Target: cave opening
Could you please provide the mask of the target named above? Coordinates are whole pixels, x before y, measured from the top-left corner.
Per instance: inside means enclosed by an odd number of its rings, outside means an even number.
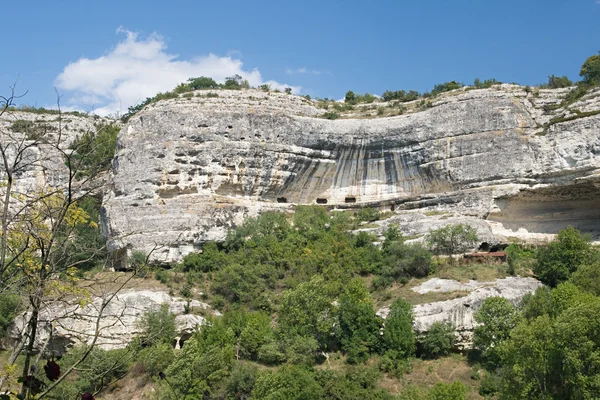
[[[317,204],[327,204],[328,202],[328,200],[324,198],[317,198],[316,201]]]
[[[356,203],[356,197],[350,196],[351,197],[346,197],[345,199],[345,203]]]

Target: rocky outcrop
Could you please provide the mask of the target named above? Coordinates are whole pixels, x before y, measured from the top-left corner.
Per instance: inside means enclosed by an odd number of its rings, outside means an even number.
[[[142,333],[139,321],[146,312],[159,309],[162,304],[168,304],[169,312],[175,315],[175,320],[179,336],[173,340],[176,346],[189,338],[193,332],[205,322],[205,318],[188,312],[203,312],[220,316],[219,311],[213,311],[210,306],[197,300],[187,300],[173,297],[161,290],[127,290],[117,294],[111,299],[110,295],[94,297],[90,303],[58,304],[43,310],[40,315],[35,347],[49,354],[63,355],[70,347],[79,344],[91,344],[98,332],[96,343],[98,347],[107,350],[126,347],[136,335]],[[18,340],[30,314],[23,314],[15,320],[8,342]],[[103,302],[109,299],[108,305],[104,308],[100,319],[97,318]]]
[[[600,110],[600,91],[596,90],[566,108],[555,109],[569,89],[529,91],[514,85],[503,85],[491,89],[459,91],[442,96],[424,111],[389,118],[328,120],[316,117],[322,112],[309,101],[296,96],[252,90],[238,91],[218,91],[218,98],[198,91],[196,97],[165,100],[149,106],[132,118],[121,132],[108,192],[103,205],[103,226],[115,252],[134,248],[151,251],[156,260],[170,262],[199,247],[206,241],[223,239],[228,229],[265,210],[287,210],[298,204],[321,204],[341,208],[369,206],[395,210],[399,222],[412,218],[412,234],[423,235],[433,222],[439,225],[456,220],[472,221],[491,243],[511,237],[541,239],[570,224],[598,237],[600,233],[599,189],[600,183],[600,115],[590,115],[589,111]],[[556,117],[572,115],[577,117],[561,122]]]
[[[433,278],[414,288],[412,290],[421,294],[432,292],[451,292],[466,291],[471,292],[466,296],[455,299],[425,304],[417,305],[413,307],[414,317],[413,328],[418,335],[427,332],[435,322],[445,322],[450,323],[455,327],[457,339],[455,346],[459,349],[467,349],[472,346],[473,330],[476,325],[473,317],[486,298],[493,297],[502,297],[507,299],[517,307],[525,295],[533,292],[544,285],[532,278],[509,277],[491,282],[481,282],[471,281],[465,284],[452,280]],[[389,314],[389,308],[385,307],[377,311],[378,315],[384,318]]]

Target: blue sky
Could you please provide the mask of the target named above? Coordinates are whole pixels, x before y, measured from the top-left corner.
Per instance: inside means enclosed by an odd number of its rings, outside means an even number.
[[[24,2],[12,1],[2,5],[1,26],[5,36],[0,56],[0,94],[19,76],[18,89],[29,91],[23,102],[31,105],[48,106],[54,103],[54,86],[61,92],[63,106],[101,113],[120,111],[160,90],[168,90],[190,75],[209,74],[220,80],[232,72],[239,72],[253,83],[269,82],[274,86],[292,86],[296,92],[320,97],[341,98],[347,90],[380,94],[385,90],[412,89],[420,91],[430,90],[436,83],[453,80],[469,83],[477,77],[532,85],[545,81],[550,74],[565,75],[576,80],[583,60],[600,50],[600,0],[526,0],[332,1],[260,1],[110,1],[30,1]]]

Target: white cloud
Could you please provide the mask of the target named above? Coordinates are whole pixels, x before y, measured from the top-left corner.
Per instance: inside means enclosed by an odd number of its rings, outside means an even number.
[[[94,59],[82,58],[67,65],[55,81],[55,85],[66,94],[68,107],[93,109],[96,114],[104,115],[126,112],[128,108],[159,92],[171,91],[175,86],[191,77],[208,76],[219,82],[224,82],[225,78],[237,74],[248,80],[251,86],[257,86],[264,83],[281,90],[288,86],[292,88],[293,93],[299,93],[302,87],[282,84],[272,80],[264,81],[258,69],[244,70],[242,61],[234,56],[235,52],[231,52],[229,56],[222,57],[211,53],[188,60],[180,60],[177,55],[167,53],[167,44],[161,36],[155,33],[144,39],[136,33],[119,28],[116,33],[124,33],[127,37],[105,55]]]
[[[319,75],[323,74],[323,72],[318,70],[313,70],[308,69],[305,67],[301,67],[303,68],[292,69],[290,68],[286,69],[286,74],[290,75],[299,74],[308,74]]]

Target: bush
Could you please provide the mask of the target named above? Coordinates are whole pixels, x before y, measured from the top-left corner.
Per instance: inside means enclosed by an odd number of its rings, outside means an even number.
[[[87,132],[80,136],[76,137],[69,147],[74,151],[68,159],[69,164],[75,169],[78,177],[85,176],[93,176],[109,169],[116,150],[117,135],[120,131],[120,127],[116,124],[99,124],[95,126],[96,132]]]
[[[341,116],[336,112],[327,112],[323,114],[322,117],[326,119],[333,120],[337,119]]]
[[[158,343],[156,345],[142,349],[138,357],[146,372],[150,375],[154,376],[166,370],[173,361],[175,357],[173,349],[171,345],[166,343]]]
[[[412,305],[403,299],[396,299],[390,308],[390,312],[384,323],[383,339],[385,347],[388,349],[388,354],[397,359],[408,358],[414,355],[415,349],[415,339],[412,326],[413,322],[413,316]]]
[[[18,295],[0,294],[0,343],[1,343],[8,330],[8,328],[12,325],[21,305],[21,300]]]
[[[444,83],[435,85],[431,93],[434,96],[444,92],[455,90],[460,88],[464,85],[455,81],[450,81]]]
[[[594,294],[596,296],[600,296],[600,262],[596,262],[592,264],[580,266],[571,276],[570,281],[584,291]]]
[[[435,253],[452,255],[465,252],[467,250],[473,248],[478,240],[476,230],[471,226],[464,224],[451,224],[435,230],[430,231],[427,236],[427,242],[431,250]]]
[[[397,241],[387,245],[384,251],[385,257],[385,264],[382,270],[382,275],[388,276],[397,279],[404,277],[427,277],[432,267],[432,255],[425,247],[420,244],[406,244],[401,241]]]
[[[537,254],[537,261],[533,269],[536,276],[544,283],[553,287],[569,279],[570,275],[577,270],[579,266],[593,263],[597,256],[590,243],[591,239],[588,235],[583,235],[576,229],[570,226],[560,231],[554,241],[545,246],[539,248]]]
[[[361,208],[356,214],[357,221],[358,220],[362,222],[372,222],[376,221],[380,219],[380,212],[376,209],[369,207],[364,207],[366,208]]]
[[[424,336],[420,343],[423,354],[426,358],[435,358],[449,354],[452,349],[456,340],[455,331],[453,325],[449,323],[435,322]]]
[[[468,388],[460,381],[454,381],[452,384],[448,384],[441,382],[437,382],[434,386],[429,392],[428,400],[465,400],[468,392]]]
[[[168,304],[162,304],[158,310],[152,310],[145,313],[139,320],[139,327],[142,331],[140,338],[141,344],[144,346],[150,346],[160,344],[166,344],[170,345],[176,336],[175,316],[169,312],[169,308]]]
[[[553,89],[564,88],[568,87],[573,86],[573,82],[566,76],[558,77],[554,75],[552,75],[548,77],[548,85],[547,83],[548,88]]]

